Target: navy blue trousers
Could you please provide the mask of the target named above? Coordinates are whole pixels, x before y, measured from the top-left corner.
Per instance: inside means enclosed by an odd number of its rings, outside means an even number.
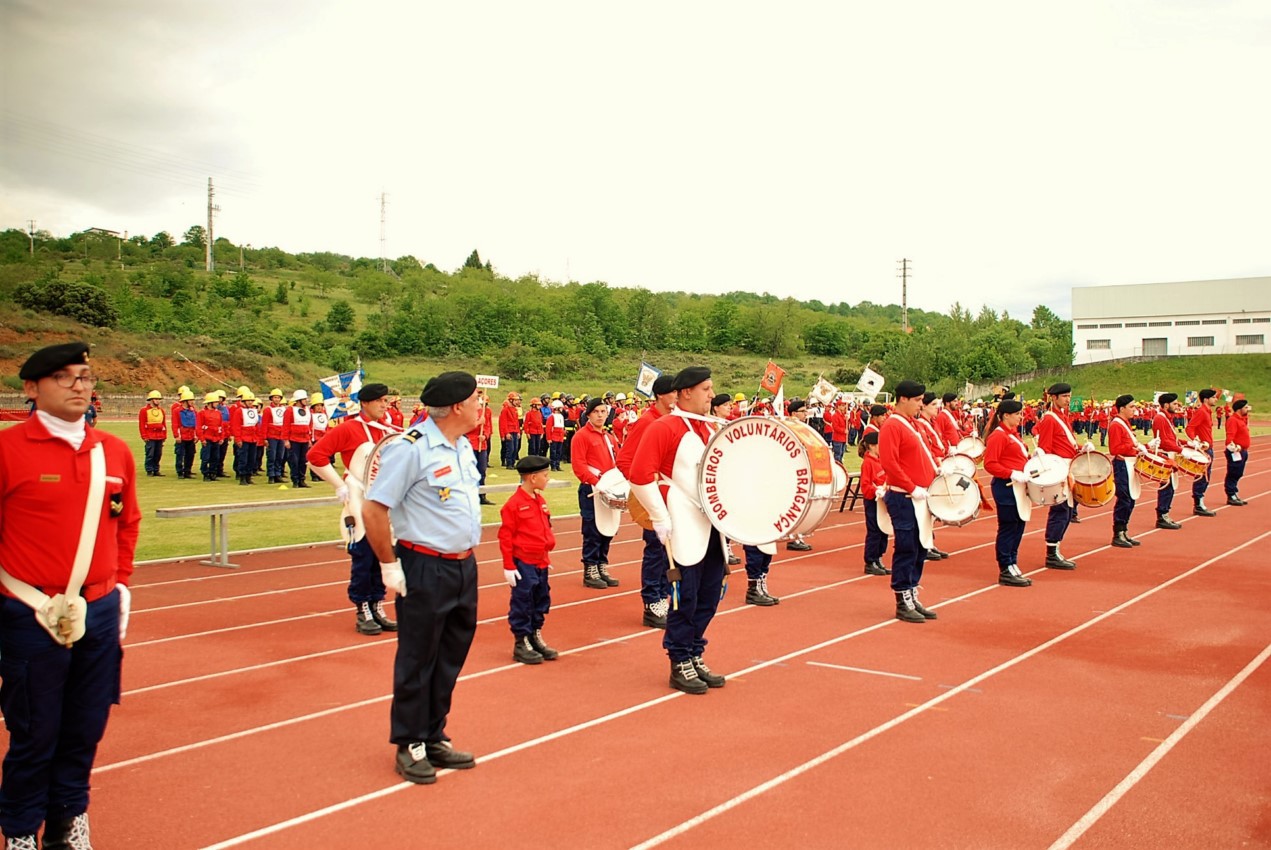
[[[743,545],[745,571],[749,580],[758,580],[768,575],[773,556],[763,552],[756,546]]]
[[[164,440],[146,440],[144,446],[144,468],[147,473],[152,475],[159,472],[161,460],[164,444]]]
[[[886,552],[888,544],[888,536],[882,533],[878,524],[877,515],[878,506],[876,500],[866,499],[864,503],[864,510],[866,530],[864,545],[864,562],[868,564],[875,561],[881,561]]]
[[[997,514],[998,524],[995,546],[996,558],[1000,571],[1013,564],[1018,564],[1018,551],[1027,525],[1020,517],[1016,503],[1013,489],[1009,480],[994,477],[991,486]]]
[[[579,509],[582,520],[582,563],[587,564],[608,564],[608,557],[612,537],[603,535],[597,528],[595,520],[595,502],[592,496],[592,485],[579,483],[578,498]]]
[[[250,476],[256,473],[258,465],[260,446],[254,443],[236,444],[235,465],[235,473],[240,476]]]
[[[178,475],[188,475],[192,473],[192,468],[194,459],[196,452],[197,442],[193,440],[186,441],[182,440],[178,440],[175,444],[176,466]]]
[[[356,605],[365,602],[380,602],[387,596],[378,559],[364,536],[360,541],[351,543],[346,547],[351,559],[350,582],[348,586],[348,598]]]
[[[550,444],[550,452],[549,459],[551,466],[551,470],[560,471],[563,457],[564,441],[552,441]]]
[[[1172,476],[1158,491],[1157,497],[1156,514],[1161,515],[1168,514],[1172,506],[1172,502],[1175,492]]]
[[[216,476],[218,472],[218,464],[220,460],[222,448],[222,443],[205,442],[202,446],[200,457],[200,465],[201,473],[205,476]]]
[[[679,604],[668,612],[663,644],[671,661],[680,662],[703,654],[708,642],[704,636],[720,604],[724,577],[727,571],[720,535],[712,529],[706,552],[700,561],[692,565],[679,565],[681,574]]]
[[[643,552],[641,570],[641,598],[646,605],[667,598],[670,594],[670,584],[665,574],[669,566],[665,548],[652,530],[642,529],[642,538],[645,544]]]
[[[511,588],[509,612],[508,617],[510,629],[515,637],[524,637],[543,627],[546,616],[550,609],[551,601],[548,569],[514,558],[514,564],[520,576],[515,586]]]
[[[1062,541],[1070,524],[1075,508],[1070,508],[1066,502],[1050,506],[1048,511],[1045,538],[1047,544],[1058,544]]]
[[[266,471],[269,478],[280,477],[284,476],[287,451],[284,440],[280,439],[268,438],[266,446]]]
[[[309,446],[308,442],[292,441],[288,454],[288,463],[292,484],[298,486],[304,482],[307,471],[307,457]]]
[[[1241,457],[1240,461],[1234,461],[1230,451],[1225,451],[1227,464],[1224,485],[1225,492],[1228,497],[1238,496],[1238,489],[1239,481],[1243,475],[1248,455],[1246,451],[1240,450]]]
[[[0,596],[0,704],[9,733],[9,747],[3,761],[3,778],[0,784],[0,827],[7,837],[35,833],[46,820],[66,820],[88,811],[90,776],[98,745],[104,733],[112,704],[119,704],[122,651],[119,640],[119,593],[115,591],[87,605],[86,634],[69,649],[58,644],[35,622],[31,609],[15,599]]]
[[[1128,526],[1136,502],[1130,497],[1129,480],[1129,473],[1122,458],[1113,458],[1114,479],[1116,496],[1113,514],[1113,521],[1115,525]]]
[[[1204,475],[1194,479],[1192,489],[1192,496],[1194,501],[1199,503],[1203,500],[1210,482],[1214,456],[1214,452],[1212,447],[1205,450],[1210,460],[1210,464],[1206,465]]]
[[[926,547],[921,544],[913,504],[907,495],[889,490],[885,495],[884,500],[893,528],[893,550],[891,588],[897,592],[913,589],[920,584],[926,557]]]

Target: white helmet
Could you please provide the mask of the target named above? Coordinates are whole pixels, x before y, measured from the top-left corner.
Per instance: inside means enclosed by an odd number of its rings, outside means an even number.
[[[293,392],[292,399],[293,402],[302,401],[308,401],[309,395],[304,389],[298,389]]]

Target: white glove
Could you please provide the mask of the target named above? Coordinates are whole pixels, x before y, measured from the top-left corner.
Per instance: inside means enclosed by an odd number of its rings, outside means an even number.
[[[399,559],[389,563],[380,562],[382,580],[386,588],[394,590],[399,596],[403,597],[407,595],[405,575]]]
[[[1015,470],[1011,472],[1010,480],[1015,483],[1028,483],[1032,478],[1025,472],[1021,470]]]
[[[1150,451],[1155,452],[1159,451],[1160,445],[1161,442],[1159,438],[1155,438],[1148,442],[1147,446]]]
[[[1233,442],[1227,444],[1226,449],[1229,452],[1234,453],[1240,451],[1240,447]]]
[[[1199,446],[1201,450],[1208,450],[1210,447],[1210,443],[1206,441],[1200,441]]]
[[[510,587],[515,587],[520,577],[519,571],[515,569],[504,569],[503,571],[505,579]]]
[[[1147,446],[1141,443],[1136,443],[1136,452],[1141,455],[1147,454],[1149,450]]]
[[[653,530],[660,542],[665,545],[671,537],[672,527],[669,521],[664,523],[658,523],[656,521],[653,525]]]
[[[915,487],[911,494],[910,493],[912,501],[925,501],[929,496],[927,489],[922,487]]]
[[[118,584],[117,588],[119,592],[120,611],[119,624],[119,639],[121,643],[125,640],[130,614],[131,602],[131,594],[130,590],[126,585]]]
[[[1032,453],[1034,457],[1040,457],[1045,454],[1044,450],[1039,446],[1037,446]]]
[[[1095,447],[1091,441],[1087,441],[1081,448],[1082,453],[1090,453],[1095,451]]]
[[[348,504],[349,490],[347,485],[342,484],[336,488],[336,497],[340,500],[342,504]]]

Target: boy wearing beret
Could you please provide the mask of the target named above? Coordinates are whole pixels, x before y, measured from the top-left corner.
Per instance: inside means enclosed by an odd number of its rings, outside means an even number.
[[[548,507],[540,492],[548,487],[550,460],[538,455],[530,455],[517,461],[516,470],[520,476],[520,485],[500,511],[502,521],[498,534],[505,578],[511,588],[508,621],[515,640],[513,654],[514,661],[526,664],[538,664],[545,660],[556,660],[558,652],[546,644],[542,636],[542,628],[551,603],[549,581],[550,553],[556,544]]]

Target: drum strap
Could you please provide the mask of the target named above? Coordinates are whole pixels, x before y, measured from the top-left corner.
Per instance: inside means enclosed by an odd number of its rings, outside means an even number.
[[[905,416],[896,416],[897,420],[911,431],[911,432],[917,439],[919,444],[928,460],[931,465],[933,473],[938,473],[939,469],[938,464],[936,464],[924,439],[911,422]]]
[[[947,451],[947,447],[932,423],[920,418],[917,420],[924,430],[931,434],[937,444],[942,452]]]
[[[1060,423],[1063,432],[1072,446],[1076,448],[1078,444],[1070,428],[1063,418],[1057,414],[1054,410],[1048,410],[1046,416],[1052,417]]]

